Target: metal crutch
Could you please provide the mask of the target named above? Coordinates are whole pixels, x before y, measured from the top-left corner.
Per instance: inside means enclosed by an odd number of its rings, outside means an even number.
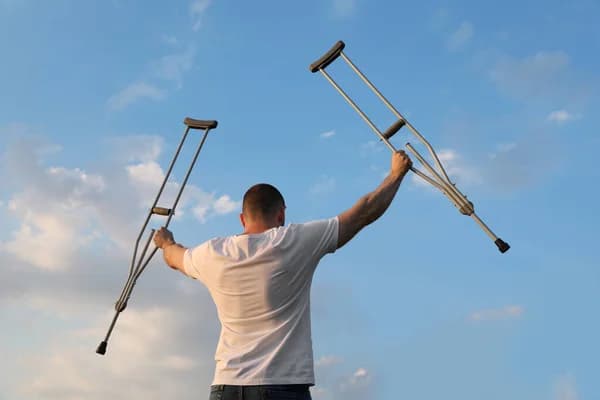
[[[344,98],[388,147],[393,153],[397,150],[388,140],[404,126],[405,126],[425,145],[434,161],[437,169],[433,168],[410,143],[406,143],[406,147],[432,176],[429,176],[416,168],[411,167],[412,171],[420,177],[444,193],[463,215],[472,217],[497,246],[501,253],[505,252],[511,247],[505,242],[496,236],[491,230],[475,213],[473,203],[457,189],[448,176],[433,148],[429,143],[394,107],[343,52],[345,45],[343,41],[338,41],[330,50],[319,59],[310,65],[309,70],[314,73],[319,71]],[[335,61],[340,56],[389,109],[398,119],[383,134],[367,116],[332,78],[324,69]]]
[[[127,304],[137,280],[151,260],[157,250],[156,246],[145,259],[145,257],[156,230],[152,229],[139,256],[138,253],[141,239],[152,216],[157,215],[169,217],[163,227],[167,227],[175,214],[175,210],[189,177],[210,130],[217,127],[218,122],[214,120],[197,120],[189,118],[185,118],[184,123],[187,127],[172,159],[164,179],[136,240],[128,278],[120,296],[115,305],[116,311],[107,333],[104,339],[97,348],[96,353],[103,355],[106,353],[107,345],[110,336],[120,314],[127,306]],[[191,161],[189,167],[171,208],[166,208],[157,206],[159,200],[164,189],[190,129],[195,129],[204,130],[204,134]]]

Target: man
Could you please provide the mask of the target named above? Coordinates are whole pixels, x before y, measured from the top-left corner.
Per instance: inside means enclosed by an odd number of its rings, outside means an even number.
[[[364,227],[378,219],[388,208],[412,162],[402,150],[392,155],[390,172],[380,185],[372,192],[362,197],[353,207],[333,218],[285,226],[285,202],[278,190],[269,184],[259,184],[252,187],[245,193],[240,220],[245,232],[238,235],[210,240],[190,250],[176,243],[171,232],[162,227],[155,235],[155,244],[162,249],[165,262],[171,267],[205,284],[215,303],[222,329],[215,357],[216,369],[210,396],[211,400],[247,399],[310,399],[309,386],[314,385],[314,378],[310,312],[310,289],[313,275],[320,258],[342,247]]]

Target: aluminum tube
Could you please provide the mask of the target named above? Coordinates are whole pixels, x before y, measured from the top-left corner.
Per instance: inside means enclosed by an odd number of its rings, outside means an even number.
[[[176,208],[184,189],[186,185],[192,170],[196,162],[202,148],[209,133],[210,129],[207,129],[204,134],[201,141],[198,146],[182,183],[175,200],[171,208],[172,211],[169,215],[165,225],[165,229],[168,226],[175,212]]]
[[[480,226],[490,238],[495,242],[498,238],[484,222],[473,212],[471,216]]]
[[[434,177],[442,187],[442,190],[452,201],[459,210],[463,205],[467,205],[460,197],[456,196],[455,192],[449,188],[451,185],[443,179],[433,167],[420,155],[416,149],[414,149],[411,144],[407,142],[406,147],[421,163]]]
[[[140,271],[140,266],[143,260],[149,246],[156,230],[152,229],[144,247],[139,259],[138,263],[133,272],[129,277],[126,283],[122,293],[116,305],[125,305],[129,298],[134,285],[141,272]]]
[[[139,243],[144,232],[152,215],[152,210],[157,204],[160,197],[169,178],[175,163],[179,155],[183,145],[187,137],[190,128],[188,126],[185,130],[181,140],[180,141],[175,154],[171,161],[164,179],[160,187],[156,197],[144,222],[135,243],[133,255],[130,268],[130,274],[133,273],[136,257],[137,259],[137,251],[139,247]]]
[[[392,152],[396,152],[396,148],[391,144],[388,139],[383,136],[383,135],[368,117],[354,102],[343,90],[329,75],[325,70],[321,69],[319,70],[334,87],[354,109],[380,138],[389,147]]]
[[[405,121],[407,126],[411,131],[428,149],[437,166],[440,170],[448,182],[450,182],[450,180],[438,157],[433,148],[429,143],[401,114],[370,81],[342,51],[340,54],[345,61],[359,76],[390,110],[394,113],[396,117]]]
[[[411,166],[410,170],[416,174],[418,176],[430,184],[442,191],[444,191],[444,188],[438,183],[433,179],[425,174],[421,171]]]

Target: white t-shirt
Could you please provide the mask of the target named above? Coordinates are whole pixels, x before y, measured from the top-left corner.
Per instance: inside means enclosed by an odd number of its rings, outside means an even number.
[[[336,250],[338,238],[338,218],[289,225],[271,229],[259,234],[248,234],[212,239],[184,253],[184,268],[187,275],[200,281],[206,285],[215,303],[221,325],[221,333],[215,356],[216,366],[213,384],[248,385],[279,384],[314,384],[314,376],[310,312],[310,290],[313,274],[319,261],[323,256]]]

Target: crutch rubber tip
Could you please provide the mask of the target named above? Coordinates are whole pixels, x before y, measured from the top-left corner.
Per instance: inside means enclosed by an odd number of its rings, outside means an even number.
[[[498,248],[501,253],[504,253],[510,249],[510,245],[502,240],[503,239],[498,238],[495,242]]]
[[[338,41],[328,52],[319,59],[311,64],[309,67],[310,71],[314,73],[320,70],[325,68],[338,58],[345,46],[345,43],[342,41]]]
[[[106,352],[107,347],[107,343],[106,341],[102,341],[99,345],[96,351],[97,354],[104,355]]]

